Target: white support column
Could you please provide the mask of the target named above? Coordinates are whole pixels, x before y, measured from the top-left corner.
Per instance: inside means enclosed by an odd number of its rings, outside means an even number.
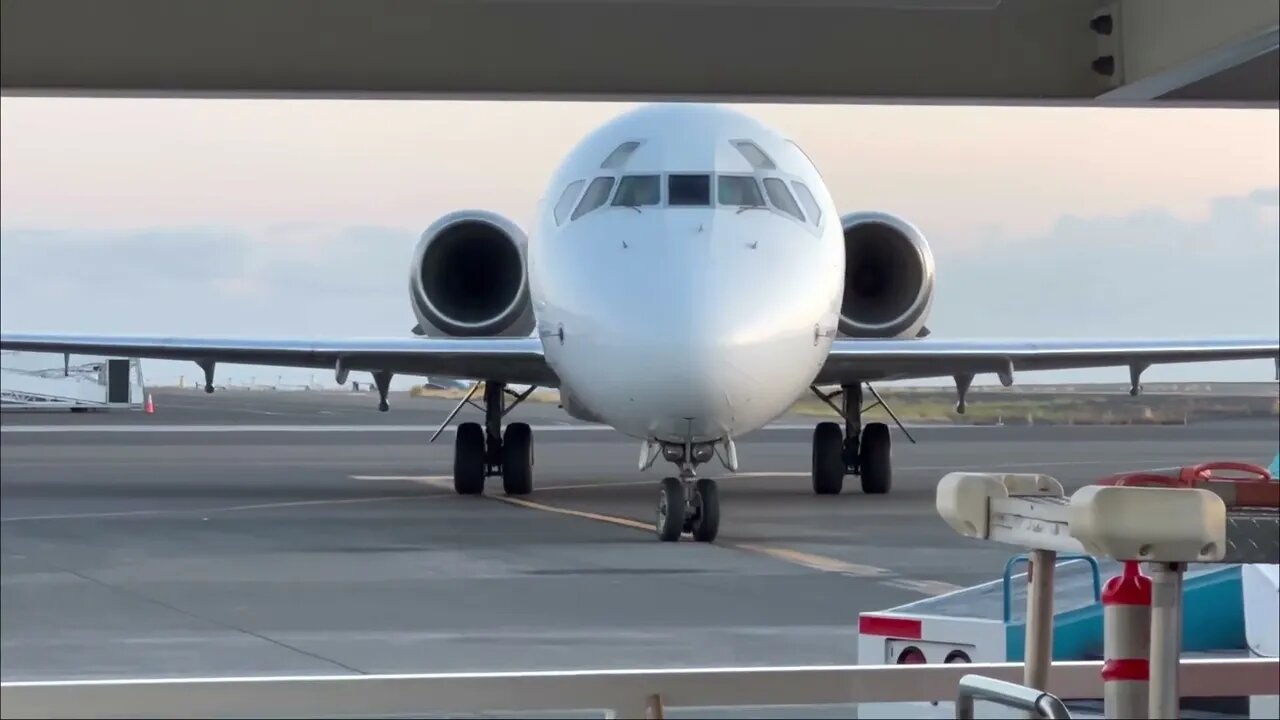
[[[1057,553],[1047,550],[1031,550],[1030,555],[1029,583],[1027,601],[1025,664],[1024,686],[1047,692],[1049,669],[1052,659],[1053,633],[1053,596]]]

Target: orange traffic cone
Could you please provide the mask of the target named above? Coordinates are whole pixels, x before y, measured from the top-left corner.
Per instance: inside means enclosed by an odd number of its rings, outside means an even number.
[[[148,393],[145,401],[144,410],[146,414],[153,414],[155,410],[153,399],[151,394]]]

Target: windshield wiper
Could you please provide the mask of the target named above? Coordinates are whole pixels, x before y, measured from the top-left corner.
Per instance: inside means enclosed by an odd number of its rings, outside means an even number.
[[[751,204],[747,205],[742,205],[738,207],[737,214],[753,209],[767,209],[767,206],[763,204]]]

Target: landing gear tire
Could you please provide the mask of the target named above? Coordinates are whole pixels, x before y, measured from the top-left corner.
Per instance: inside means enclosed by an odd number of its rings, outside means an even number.
[[[454,485],[456,493],[464,495],[477,495],[483,493],[486,473],[485,446],[485,436],[482,428],[478,423],[470,422],[458,425],[455,441],[454,466]]]
[[[667,477],[661,481],[656,522],[656,528],[660,540],[664,542],[671,542],[678,541],[684,528],[686,503],[684,487],[679,478]]]
[[[720,511],[717,486],[714,480],[707,478],[697,480],[694,490],[693,505],[694,513],[691,530],[694,539],[699,542],[713,542],[718,534]]]
[[[846,466],[843,459],[844,434],[838,424],[833,422],[821,422],[815,428],[812,444],[812,484],[815,494],[839,494],[842,489]]]
[[[867,494],[884,494],[889,492],[892,480],[891,461],[891,440],[888,426],[884,423],[870,423],[863,429],[860,451],[860,470],[862,490]]]
[[[505,431],[502,446],[502,472],[504,492],[508,495],[527,495],[533,491],[533,455],[532,432],[530,426],[525,423],[511,423]]]

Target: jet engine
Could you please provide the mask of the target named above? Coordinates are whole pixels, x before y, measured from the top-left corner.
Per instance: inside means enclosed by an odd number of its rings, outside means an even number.
[[[934,260],[929,246],[921,232],[910,223],[891,214],[875,212],[855,212],[841,217],[845,248],[845,278],[839,330],[844,336],[870,338],[911,337],[927,334],[924,325],[930,310],[935,282]]]
[[[529,336],[535,327],[525,265],[526,235],[517,225],[496,213],[465,209],[445,215],[425,230],[414,251],[410,272],[410,293],[413,310],[419,323],[414,332],[422,335],[466,337],[487,336]]]

